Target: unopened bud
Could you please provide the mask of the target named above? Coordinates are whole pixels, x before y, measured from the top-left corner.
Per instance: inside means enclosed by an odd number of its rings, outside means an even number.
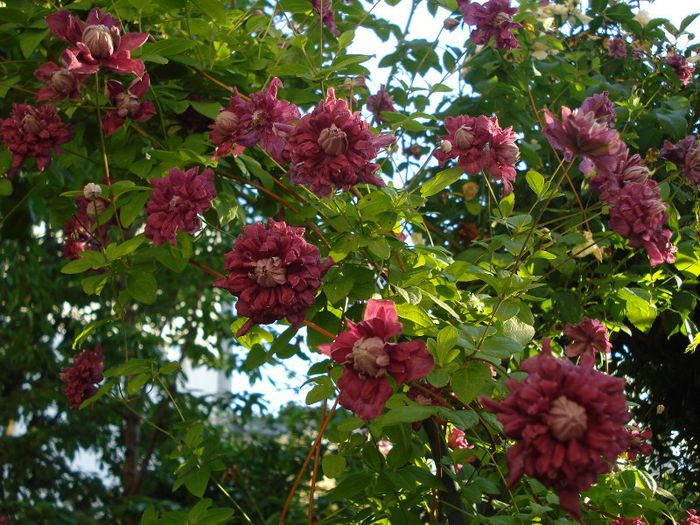
[[[453,147],[451,142],[447,140],[443,140],[440,145],[440,147],[444,152],[449,153],[451,152],[452,148]]]
[[[657,404],[656,413],[657,415],[661,415],[665,410],[665,406],[663,404],[659,404],[658,406]]]
[[[87,26],[83,32],[82,37],[82,41],[89,48],[91,55],[95,58],[109,58],[114,52],[114,43],[112,34],[109,28],[100,24]]]
[[[90,202],[89,202],[86,208],[86,213],[90,219],[95,220],[105,209],[105,202],[102,200],[95,200]]]
[[[451,31],[456,28],[459,24],[459,21],[455,19],[450,17],[451,18],[446,18],[443,22],[443,26],[445,30]]]
[[[223,133],[231,133],[235,131],[238,126],[239,122],[238,116],[234,113],[228,110],[224,110],[219,113],[216,118],[215,123],[216,127]]]
[[[94,183],[89,183],[84,186],[83,190],[83,194],[86,199],[90,200],[94,200],[102,194],[102,188],[98,184]]]

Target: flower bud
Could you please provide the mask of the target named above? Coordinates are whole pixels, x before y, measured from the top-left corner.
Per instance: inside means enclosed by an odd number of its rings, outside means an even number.
[[[440,145],[440,147],[444,152],[449,153],[451,152],[452,148],[453,147],[451,142],[447,140],[443,140]]]
[[[471,181],[465,183],[462,187],[462,192],[463,196],[466,201],[470,201],[474,199],[478,195],[479,191],[479,185],[475,182]]]
[[[90,200],[94,200],[102,194],[102,189],[98,184],[94,183],[89,183],[84,186],[83,190],[83,194],[86,199]]]
[[[49,82],[51,88],[58,93],[68,94],[72,91],[75,84],[75,78],[72,72],[65,69],[62,69],[55,72],[52,76]]]
[[[91,55],[95,58],[106,58],[110,56],[114,53],[114,43],[112,34],[109,28],[100,24],[88,25],[84,30],[82,36],[82,41],[89,48]]]
[[[462,126],[454,133],[455,142],[457,147],[461,149],[467,149],[471,147],[473,143],[475,136],[472,129],[468,127]]]
[[[23,118],[21,123],[22,129],[25,133],[31,133],[35,134],[39,133],[42,129],[42,124],[33,111],[28,111]]]
[[[220,112],[217,116],[215,121],[215,125],[220,132],[225,133],[231,133],[235,131],[239,124],[239,118],[235,113],[225,110]]]
[[[139,98],[127,92],[116,95],[116,104],[117,112],[120,117],[133,116],[138,113],[141,105]]]
[[[443,28],[449,31],[451,31],[456,28],[459,24],[459,21],[453,18],[449,17],[443,21]]]
[[[340,129],[334,124],[333,124],[328,128],[323,129],[319,135],[317,142],[322,148],[327,155],[339,155],[345,153],[348,146],[348,142],[346,133]]]
[[[88,203],[86,209],[86,213],[90,219],[95,220],[105,209],[105,203],[102,199],[98,200],[97,199]]]
[[[657,404],[656,413],[657,415],[661,415],[665,410],[665,406],[663,404],[659,404],[658,406]]]

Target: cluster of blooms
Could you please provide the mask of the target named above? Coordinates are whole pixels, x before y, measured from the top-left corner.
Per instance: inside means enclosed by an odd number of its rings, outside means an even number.
[[[368,96],[367,103],[367,108],[374,116],[374,121],[378,123],[384,123],[386,120],[381,113],[386,112],[396,112],[393,103],[393,98],[386,90],[385,86],[381,85],[379,90],[376,94]]]
[[[98,343],[92,351],[84,349],[81,353],[74,357],[72,366],[61,371],[60,376],[61,380],[65,383],[64,393],[69,399],[71,408],[76,409],[86,400],[94,395],[98,389],[96,384],[103,380],[103,357],[100,345]]]
[[[510,393],[503,401],[497,402],[488,398],[481,398],[487,410],[497,413],[497,418],[503,425],[506,436],[517,441],[517,445],[508,449],[507,458],[510,472],[509,482],[512,486],[524,473],[535,478],[558,493],[561,507],[577,518],[580,514],[579,493],[586,490],[595,483],[599,475],[610,471],[618,455],[627,449],[629,437],[625,427],[630,418],[626,405],[623,379],[609,376],[593,368],[594,359],[590,354],[584,355],[580,365],[575,365],[571,361],[555,358],[551,355],[549,341],[545,341],[539,354],[523,362],[521,368],[529,374],[524,381],[512,379],[505,381]]]
[[[356,324],[347,320],[347,330],[339,334],[331,344],[319,346],[320,350],[345,367],[337,385],[340,391],[339,401],[342,406],[352,411],[360,418],[370,420],[380,415],[393,391],[389,376],[399,385],[422,378],[429,374],[434,366],[434,360],[423,341],[417,340],[395,343],[389,341],[402,333],[403,327],[398,318],[394,302],[390,300],[378,300],[370,299],[367,304],[363,320]]]
[[[612,347],[606,327],[598,320],[585,317],[576,325],[568,324],[564,330],[564,334],[573,340],[565,349],[565,354],[569,357],[575,357],[587,354],[594,356],[596,352],[605,353],[609,353]]]
[[[150,88],[150,79],[147,73],[141,78],[134,79],[126,89],[120,81],[110,80],[106,83],[105,94],[115,109],[106,113],[102,118],[102,125],[106,136],[110,135],[122,127],[127,117],[136,122],[143,122],[148,120],[156,114],[155,107],[152,101],[144,101],[140,100]]]
[[[680,523],[680,525],[700,525],[700,517],[695,509],[689,509],[686,516]]]
[[[466,439],[464,431],[457,428],[453,428],[448,438],[448,446],[453,450],[471,450],[475,448],[474,445],[470,445]],[[471,455],[466,460],[467,464],[476,460],[476,455]],[[462,468],[464,463],[459,463],[455,465],[455,469],[458,473]]]
[[[215,282],[216,286],[227,290],[237,297],[236,308],[238,314],[249,318],[245,325],[237,332],[236,337],[243,335],[255,324],[267,324],[285,318],[295,327],[300,326],[304,320],[307,310],[312,306],[324,275],[333,262],[330,258],[322,261],[317,247],[304,240],[304,227],[292,227],[283,222],[270,219],[267,225],[258,223],[244,227],[241,235],[236,239],[233,249],[225,255],[225,268],[228,273],[226,277]]]
[[[106,209],[107,201],[101,198],[94,192],[87,197],[80,197],[76,198],[78,209],[77,213],[66,221],[63,227],[64,242],[63,247],[63,257],[73,260],[79,258],[81,253],[90,249],[98,249],[107,243],[107,224],[102,224],[97,228],[97,217]]]
[[[661,151],[662,158],[671,161],[681,168],[684,175],[689,181],[696,186],[700,187],[700,140],[694,135],[690,135],[673,145],[670,141],[666,140]]]
[[[654,448],[647,441],[652,438],[652,431],[648,429],[641,430],[636,424],[630,429],[628,429],[629,439],[629,446],[627,450],[627,456],[630,461],[636,460],[637,456],[640,454],[645,457],[650,455]]]
[[[176,241],[176,235],[178,231],[194,233],[201,229],[200,214],[211,208],[211,202],[216,196],[216,190],[214,186],[214,172],[210,169],[206,169],[199,175],[199,168],[195,167],[185,171],[175,168],[170,170],[168,176],[152,180],[151,184],[153,188],[150,199],[146,206],[146,211],[148,215],[145,231],[145,236],[151,239],[155,245],[159,245],[166,241],[174,245]]]
[[[519,149],[515,143],[516,136],[511,127],[503,129],[499,125],[497,117],[489,117],[485,116],[471,117],[462,115],[455,117],[447,117],[444,124],[448,134],[444,136],[441,146],[434,154],[438,161],[442,164],[451,159],[457,158],[459,166],[468,174],[475,175],[485,168],[491,176],[503,183],[502,195],[508,195],[512,191],[516,173],[515,166],[519,159]]]
[[[332,0],[311,0],[312,6],[315,12],[321,17],[322,23],[324,25],[329,29],[334,36],[339,37],[340,32],[336,25],[335,18],[335,14],[332,5]]]
[[[685,57],[679,54],[674,54],[665,58],[664,62],[672,68],[683,86],[688,85],[692,77],[693,71],[693,67],[690,65]]]
[[[623,37],[618,36],[608,40],[607,48],[608,56],[615,57],[613,58],[623,59],[627,57],[627,45]]]
[[[672,233],[663,227],[669,219],[656,182],[649,178],[650,173],[639,155],[630,155],[629,149],[616,130],[611,127],[614,123],[615,115],[614,107],[606,92],[586,99],[579,109],[573,111],[565,106],[561,109],[562,119],[556,119],[548,110],[544,110],[545,124],[543,132],[553,147],[562,151],[566,160],[570,160],[575,156],[583,157],[580,167],[585,173],[599,172],[590,181],[591,187],[600,193],[601,199],[610,205],[610,228],[627,239],[631,247],[644,247],[653,266],[666,262],[674,263],[676,247],[670,242]]]
[[[520,24],[513,22],[513,17],[517,12],[517,8],[510,7],[510,0],[489,0],[485,4],[473,3],[468,0],[458,0],[458,6],[464,17],[465,22],[469,25],[477,27],[471,33],[470,38],[476,45],[487,45],[493,36],[497,48],[506,50],[518,48],[519,44],[512,31],[521,28]]]

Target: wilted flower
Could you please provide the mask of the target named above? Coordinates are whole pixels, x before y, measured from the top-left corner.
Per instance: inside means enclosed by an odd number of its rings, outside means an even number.
[[[565,347],[565,354],[569,357],[575,357],[583,355],[587,353],[594,356],[596,351],[602,353],[609,353],[612,348],[606,327],[598,320],[584,317],[577,325],[567,324],[563,333],[574,341]]]
[[[97,344],[93,350],[89,351],[85,349],[73,359],[73,366],[61,370],[60,377],[65,384],[64,393],[69,399],[71,408],[78,409],[83,402],[93,396],[98,390],[96,384],[103,380],[103,357],[100,344]]]
[[[379,123],[386,122],[386,119],[382,116],[382,112],[395,112],[395,109],[393,105],[393,98],[386,90],[384,85],[382,85],[376,94],[368,96],[367,103],[367,108],[374,116],[375,121]]]
[[[335,14],[332,5],[332,0],[311,0],[314,11],[321,16],[322,22],[330,31],[336,37],[340,35],[340,32],[336,25],[335,18]]]
[[[63,123],[54,108],[46,105],[37,107],[27,104],[14,104],[10,117],[0,120],[0,141],[4,142],[12,154],[12,164],[7,176],[14,176],[23,164],[26,158],[34,157],[39,171],[43,171],[51,161],[51,154],[61,154],[61,145],[70,141],[74,136],[73,128],[68,124]]]
[[[142,101],[141,99],[149,89],[150,83],[149,74],[144,74],[142,79],[134,79],[125,91],[123,84],[115,80],[109,80],[106,85],[105,94],[115,109],[102,116],[102,125],[106,136],[110,135],[122,127],[127,117],[132,120],[138,122],[143,122],[148,120],[156,114],[155,105],[150,101]]]
[[[267,228],[263,222],[244,227],[242,233],[236,240],[233,248],[225,257],[225,268],[228,273],[226,277],[215,282],[215,286],[225,289],[237,297],[236,308],[238,314],[250,318],[236,334],[239,338],[255,324],[269,324],[286,317],[294,327],[299,327],[304,320],[308,309],[312,306],[324,275],[333,262],[330,258],[323,260],[317,247],[304,240],[305,228],[288,226],[284,221],[268,220]]]
[[[700,140],[694,135],[689,135],[675,144],[671,143],[670,141],[666,140],[661,151],[661,157],[674,163],[680,167],[685,177],[694,185],[700,186]]]
[[[535,58],[539,60],[545,60],[548,56],[553,55],[557,55],[559,52],[559,50],[548,46],[547,43],[541,40],[537,40],[531,45],[530,49],[531,55]]]
[[[664,59],[664,62],[672,68],[683,86],[689,84],[692,77],[693,69],[684,56],[678,54],[674,54]]]
[[[625,41],[623,37],[618,36],[608,40],[607,48],[608,56],[620,59],[624,59],[627,55],[627,46]]]
[[[577,518],[580,514],[579,493],[586,490],[595,483],[599,475],[609,472],[617,456],[627,448],[628,438],[625,426],[630,417],[626,404],[623,379],[609,376],[594,369],[592,356],[585,355],[580,366],[567,360],[555,359],[545,344],[540,354],[523,362],[521,368],[529,374],[524,381],[509,378],[505,383],[511,393],[502,401],[497,402],[487,398],[481,398],[487,410],[495,412],[504,429],[505,436],[518,441],[517,445],[508,449],[509,485],[513,485],[525,473],[558,492],[561,507]]]
[[[65,10],[59,11],[46,17],[47,25],[53,34],[68,43],[75,46],[74,52],[80,62],[91,65],[102,65],[107,69],[121,74],[132,73],[141,78],[145,72],[144,63],[140,60],[132,59],[130,53],[144,44],[149,37],[148,33],[126,33],[122,36],[119,22],[110,15],[97,8],[90,10],[85,24]]]
[[[319,196],[329,196],[334,189],[346,190],[359,183],[367,183],[382,187],[385,183],[374,174],[380,166],[370,161],[377,156],[380,149],[394,142],[394,135],[375,135],[370,131],[368,123],[362,120],[358,113],[350,113],[346,100],[337,100],[333,89],[329,89],[327,95],[310,114],[303,116],[288,136],[287,149],[291,161],[290,177],[293,183],[306,185]]]
[[[234,157],[248,147],[253,147],[257,144],[275,160],[281,162],[287,134],[292,128],[292,124],[300,117],[299,108],[286,100],[277,100],[277,94],[283,83],[276,77],[271,80],[267,89],[252,94],[249,99],[243,98],[235,88],[227,107],[220,112],[211,128],[211,140],[217,146],[215,157],[221,157],[233,150]]]
[[[511,8],[509,0],[489,0],[485,4],[473,3],[463,3],[459,6],[464,15],[465,23],[477,27],[471,33],[470,38],[476,45],[487,45],[493,36],[497,48],[506,50],[518,48],[519,44],[512,32],[522,26],[517,23],[513,22],[513,17],[517,12],[517,8]]]
[[[68,98],[77,98],[80,94],[80,84],[90,75],[98,71],[100,65],[87,65],[79,61],[71,50],[65,50],[60,58],[61,66],[51,62],[45,63],[34,72],[34,76],[45,84],[38,91],[36,97],[37,102],[47,100],[62,100]]]
[[[152,190],[150,199],[146,206],[146,212],[148,213],[145,236],[152,240],[154,244],[159,245],[166,241],[173,245],[176,245],[176,233],[180,231],[194,233],[201,229],[201,220],[199,215],[211,208],[211,202],[216,196],[216,190],[214,186],[214,172],[208,168],[199,175],[199,168],[195,167],[185,171],[175,168],[171,169],[166,177],[151,180]]]
[[[628,429],[629,439],[629,446],[627,450],[627,456],[630,461],[636,460],[637,456],[640,454],[645,457],[650,455],[654,448],[647,441],[652,438],[652,431],[649,429],[642,430],[635,424],[632,428]]]
[[[582,243],[571,248],[571,254],[573,257],[580,258],[592,255],[601,263],[603,259],[603,252],[602,250],[593,239],[593,233],[585,229],[582,233],[585,239],[586,240]]]
[[[388,341],[401,334],[403,327],[398,318],[394,302],[390,300],[379,300],[369,299],[363,319],[360,323],[347,322],[347,330],[339,334],[331,344],[321,346],[320,349],[335,361],[344,365],[344,370],[337,384],[340,391],[339,401],[341,405],[352,411],[360,418],[370,420],[380,415],[386,402],[393,392],[388,375],[399,385],[425,377],[433,368],[434,360],[422,340],[394,343]]]

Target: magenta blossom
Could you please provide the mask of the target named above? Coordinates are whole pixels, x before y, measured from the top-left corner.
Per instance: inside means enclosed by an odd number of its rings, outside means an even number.
[[[691,80],[693,72],[693,66],[690,65],[684,56],[678,54],[674,54],[664,59],[664,62],[672,68],[682,85],[688,85]]]
[[[153,188],[151,196],[146,208],[148,215],[145,231],[145,236],[151,239],[155,245],[159,245],[166,241],[173,245],[176,243],[176,233],[180,231],[194,233],[201,229],[201,222],[199,215],[211,208],[211,202],[216,196],[216,190],[214,186],[214,172],[210,169],[206,169],[199,175],[199,168],[195,167],[185,171],[175,168],[171,169],[166,177],[150,180]]]
[[[46,17],[47,24],[53,34],[75,47],[74,51],[79,61],[91,65],[101,65],[107,69],[121,74],[132,73],[141,78],[145,72],[144,63],[140,60],[132,59],[130,53],[144,44],[149,37],[148,33],[126,33],[122,35],[119,22],[109,14],[103,12],[98,8],[94,8],[90,12],[85,23],[73,16],[66,10],[62,10]]]
[[[34,73],[34,77],[46,84],[37,92],[36,98],[37,102],[47,100],[62,100],[68,98],[73,99],[79,97],[80,93],[80,85],[87,77],[98,71],[100,65],[87,65],[80,62],[71,50],[65,50],[61,57],[61,64],[60,66],[52,62],[48,62],[39,67]]]
[[[615,165],[612,172],[604,170],[600,171],[596,176],[589,180],[589,183],[593,189],[600,193],[601,199],[607,202],[614,202],[619,192],[625,184],[636,183],[645,183],[650,177],[650,171],[638,153],[629,157],[619,158],[617,165]]]
[[[52,154],[61,154],[60,146],[70,141],[74,136],[73,128],[68,124],[63,123],[58,115],[56,109],[46,105],[37,107],[27,104],[14,104],[10,117],[0,120],[0,141],[4,142],[12,154],[12,164],[7,176],[14,176],[27,158],[34,157],[39,171],[44,171],[50,162]]]
[[[616,118],[616,112],[614,103],[610,99],[607,91],[587,97],[582,103],[580,107],[580,111],[586,112],[593,112],[596,119],[607,124],[610,127],[614,126]]]
[[[311,0],[311,3],[314,10],[321,18],[322,22],[330,31],[334,36],[339,37],[340,32],[336,25],[335,18],[335,14],[332,5],[332,0]]]
[[[335,361],[344,365],[344,370],[337,384],[340,391],[339,401],[341,405],[363,419],[370,420],[380,415],[393,390],[389,377],[399,385],[425,377],[434,368],[434,358],[428,351],[424,342],[420,340],[396,343],[389,341],[402,333],[403,327],[398,318],[394,302],[390,300],[379,300],[369,299],[363,319],[360,323],[347,322],[347,330],[339,334],[331,344],[320,346],[321,350]]]
[[[291,163],[290,176],[293,183],[305,185],[319,196],[329,196],[335,188],[346,190],[359,183],[367,183],[382,187],[385,183],[374,174],[380,166],[370,161],[376,157],[380,149],[393,143],[395,137],[391,135],[375,135],[370,131],[368,123],[362,120],[358,113],[350,113],[346,100],[337,100],[333,89],[329,87],[326,99],[322,100],[310,114],[303,116],[288,136],[287,149]]]
[[[143,122],[148,120],[157,113],[152,101],[142,101],[141,99],[149,89],[150,83],[149,75],[145,73],[141,79],[134,79],[126,90],[121,82],[114,80],[109,80],[106,85],[105,94],[115,109],[102,116],[102,125],[105,133],[108,137],[122,127],[127,117],[136,122]]]
[[[471,450],[475,448],[474,445],[470,445],[466,439],[464,431],[457,428],[453,428],[448,438],[448,447],[454,450]],[[470,463],[476,460],[476,455],[471,454],[465,461],[466,463]],[[462,468],[464,463],[457,463],[454,468],[458,473]]]
[[[674,145],[670,141],[666,140],[661,151],[661,157],[674,163],[681,168],[684,175],[692,184],[700,187],[700,140],[694,135],[689,135]]]
[[[618,59],[622,59],[626,58],[627,54],[627,46],[624,38],[618,36],[608,40],[607,49],[608,56],[610,56]]]
[[[497,118],[484,116],[472,117],[461,115],[457,117],[446,117],[444,124],[448,134],[443,137],[442,146],[433,154],[442,165],[449,159],[458,159],[458,164],[467,174],[476,175],[483,169],[487,170],[496,180],[500,180],[503,184],[502,194],[506,195],[512,192],[512,183],[515,179],[516,174],[515,165],[519,159],[519,149],[515,143],[516,135],[510,127],[504,129],[500,127]]]
[[[635,424],[631,429],[628,429],[629,437],[629,446],[627,450],[627,456],[630,462],[636,460],[637,456],[640,454],[645,457],[650,455],[654,448],[647,441],[652,438],[652,431],[648,429],[641,430],[638,425]]]
[[[565,354],[569,357],[575,357],[587,354],[594,356],[595,352],[606,353],[610,353],[612,347],[606,327],[598,320],[585,317],[576,325],[568,324],[564,330],[564,334],[574,340],[565,349]]]
[[[592,486],[600,475],[610,471],[617,456],[627,448],[629,439],[625,426],[630,417],[626,404],[623,379],[609,376],[594,369],[592,356],[586,354],[580,366],[552,356],[547,345],[543,345],[543,349],[538,355],[523,362],[521,368],[529,374],[525,380],[508,379],[505,384],[511,392],[503,401],[497,402],[488,398],[481,398],[486,409],[496,413],[507,437],[518,442],[508,450],[509,485],[516,483],[523,474],[533,477],[558,493],[561,507],[577,518],[580,514],[579,494]]]
[[[374,116],[375,122],[382,123],[386,122],[386,120],[382,115],[383,112],[395,112],[392,96],[387,92],[385,86],[382,84],[379,90],[376,94],[368,96],[367,103],[367,108]]]
[[[81,353],[74,357],[72,366],[61,371],[60,376],[61,380],[65,383],[64,393],[69,399],[71,408],[78,409],[84,401],[95,395],[98,389],[96,384],[103,380],[103,357],[100,345],[98,343],[92,351],[84,349]]]
[[[227,106],[219,113],[214,124],[210,126],[212,130],[210,137],[216,148],[215,158],[221,157],[232,151],[235,157],[247,147],[253,147],[257,144],[275,160],[281,162],[287,134],[292,128],[292,124],[300,117],[299,109],[293,104],[285,100],[277,100],[278,89],[282,87],[282,82],[276,77],[271,80],[267,89],[251,95],[249,99],[242,97],[236,89]]]
[[[225,289],[237,297],[236,308],[238,315],[250,318],[237,333],[237,338],[243,335],[255,324],[269,324],[286,317],[294,327],[299,327],[304,321],[307,311],[313,304],[324,275],[333,262],[330,258],[322,260],[318,248],[304,239],[305,228],[288,226],[283,220],[278,222],[270,219],[266,227],[264,223],[258,223],[244,227],[241,235],[237,238],[231,251],[225,255],[225,268],[228,273],[226,277],[215,282],[215,286]]]
[[[463,14],[466,23],[477,28],[471,32],[470,38],[476,45],[487,45],[493,36],[497,48],[506,50],[518,48],[519,44],[512,31],[521,28],[520,24],[513,22],[513,17],[517,12],[517,8],[510,7],[510,0],[489,0],[485,4],[460,2],[459,7]]]

